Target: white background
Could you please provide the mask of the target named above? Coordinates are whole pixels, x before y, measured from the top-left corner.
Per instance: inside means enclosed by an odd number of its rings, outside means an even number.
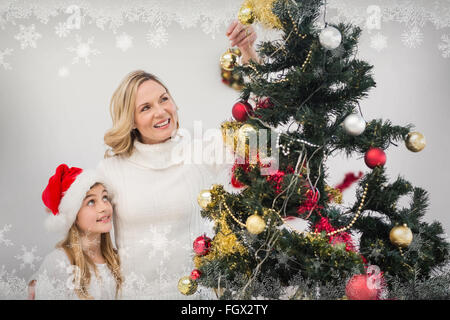
[[[5,265],[7,270],[18,269],[19,275],[28,276],[33,271],[28,265],[20,271],[20,260],[14,257],[21,254],[22,244],[29,250],[36,245],[36,255],[44,257],[56,243],[57,238],[44,230],[43,222],[46,215],[41,199],[41,194],[54,170],[61,163],[84,168],[95,167],[104,154],[103,134],[110,127],[109,102],[113,92],[123,77],[130,71],[142,69],[157,75],[166,83],[179,107],[181,125],[190,129],[196,120],[202,120],[204,129],[218,127],[221,122],[231,117],[231,107],[238,97],[237,92],[221,83],[218,60],[229,44],[225,35],[225,23],[214,38],[198,25],[185,30],[175,23],[168,27],[168,42],[160,48],[153,48],[144,40],[148,27],[138,23],[127,23],[118,30],[133,36],[133,47],[124,52],[115,47],[115,35],[108,30],[101,30],[92,25],[85,26],[61,40],[54,32],[55,22],[64,20],[63,15],[45,24],[30,18],[0,30],[0,49],[13,48],[13,54],[5,57],[13,69],[7,71],[0,67],[0,230],[7,224],[12,225],[11,230],[3,233],[3,237],[12,241],[12,247],[0,243],[0,265]],[[368,121],[374,118],[390,119],[395,124],[404,125],[412,122],[427,138],[427,147],[421,153],[411,153],[403,144],[388,149],[386,167],[392,182],[399,174],[414,184],[429,191],[431,204],[425,221],[440,220],[448,233],[450,229],[450,220],[447,201],[449,190],[450,171],[447,166],[450,155],[449,141],[450,99],[450,59],[445,59],[437,48],[441,33],[428,24],[422,30],[425,39],[419,48],[407,48],[400,40],[401,33],[405,31],[401,23],[383,23],[380,32],[388,38],[387,48],[380,52],[370,47],[370,39],[374,32],[364,31],[359,48],[359,57],[374,65],[374,77],[378,85],[361,104],[364,117]],[[347,172],[370,172],[361,156],[347,159],[342,155],[328,160],[330,186],[339,183]],[[72,64],[75,52],[68,52],[67,47],[76,46],[75,34],[80,35],[84,41],[93,36],[92,46],[100,51],[99,55],[90,57],[91,67],[82,62]],[[14,37],[19,31],[19,24],[34,25],[43,38],[37,40],[37,47],[21,49],[18,41]],[[351,206],[355,198],[354,186],[344,194],[344,205]],[[71,73],[65,78],[58,76],[58,69],[65,65]],[[410,199],[403,199],[401,204],[407,204]]]

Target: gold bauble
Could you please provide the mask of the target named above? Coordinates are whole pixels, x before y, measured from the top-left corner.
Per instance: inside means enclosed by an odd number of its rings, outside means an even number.
[[[415,152],[419,152],[425,148],[426,144],[426,140],[424,136],[419,132],[410,132],[407,136],[405,142],[406,146],[410,151]]]
[[[395,226],[390,232],[389,237],[392,244],[401,248],[404,248],[409,246],[413,239],[413,235],[411,229],[405,224],[401,226]]]
[[[224,144],[230,149],[234,151],[235,147],[237,144],[237,138],[239,130],[239,128],[243,125],[239,122],[235,121],[226,121],[221,124],[222,136]]]
[[[249,25],[253,23],[255,19],[255,15],[254,14],[251,6],[250,6],[246,3],[244,3],[241,7],[238,13],[238,19],[241,23],[245,25]]]
[[[232,78],[232,74],[231,71],[223,70],[222,71],[222,78],[227,79],[225,80],[230,80]]]
[[[231,88],[232,88],[238,91],[242,90],[243,87],[245,87],[241,84],[237,82],[233,82],[231,86]]]
[[[240,57],[242,54],[239,48],[237,47],[233,48],[230,50],[235,54]]]
[[[257,131],[252,125],[248,124],[242,125],[237,133],[237,139],[236,143],[237,143],[235,152],[242,158],[249,158],[250,163],[256,163],[257,159]],[[252,146],[252,152],[249,151]]]
[[[266,226],[264,219],[262,219],[262,217],[256,214],[253,214],[247,218],[246,225],[247,230],[252,234],[259,234],[264,231],[264,230]]]
[[[239,130],[239,134],[240,138],[244,139],[247,137],[253,136],[256,137],[257,130],[256,132],[256,130],[252,125],[248,124],[244,124]]]
[[[197,289],[198,285],[196,281],[194,280],[189,276],[185,276],[181,278],[178,283],[178,290],[184,295],[191,295],[195,293]]]
[[[241,75],[239,73],[236,73],[232,74],[233,81],[234,80],[240,80],[241,79]]]
[[[203,209],[207,209],[208,207],[212,202],[212,196],[210,190],[206,189],[205,190],[201,190],[197,198],[198,202],[198,203]]]
[[[236,65],[237,63],[238,56],[230,50],[228,50],[221,56],[220,61],[220,62],[222,69],[229,71],[232,71]]]

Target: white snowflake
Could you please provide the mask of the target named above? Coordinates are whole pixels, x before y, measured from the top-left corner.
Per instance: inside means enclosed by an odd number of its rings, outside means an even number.
[[[140,241],[141,244],[150,246],[151,248],[149,251],[149,259],[152,259],[156,254],[158,252],[163,254],[164,259],[170,258],[171,248],[177,245],[177,241],[173,240],[169,240],[169,235],[171,230],[171,226],[167,225],[162,228],[160,227],[150,227],[149,232],[149,236],[145,238]]]
[[[65,66],[64,66],[60,68],[59,67],[58,74],[61,78],[65,78],[66,77],[70,74],[70,70]]]
[[[403,34],[402,32],[401,39],[402,41],[405,45],[406,46],[410,48],[416,48],[420,46],[422,44],[423,40],[423,34],[420,29],[420,28],[416,26],[409,30],[406,30]]]
[[[20,265],[20,269],[24,269],[28,264],[33,271],[35,267],[34,263],[40,261],[42,258],[39,256],[35,255],[37,248],[36,246],[32,247],[30,251],[28,251],[26,247],[23,244],[21,248],[23,252],[21,255],[16,255],[15,258],[23,262]]]
[[[150,284],[147,280],[144,275],[131,272],[124,276],[124,281],[122,285],[122,297],[125,299],[134,299],[132,300],[141,299],[154,299],[154,285]]]
[[[155,48],[157,48],[161,47],[167,43],[168,41],[168,34],[165,28],[160,26],[159,28],[149,30],[146,35],[146,39],[149,45]]]
[[[77,35],[76,36],[77,47],[70,47],[67,49],[71,52],[75,52],[76,54],[72,62],[73,64],[78,63],[80,59],[83,59],[87,66],[90,66],[90,56],[96,55],[100,54],[100,51],[91,47],[92,44],[94,40],[94,37],[89,37],[87,41],[88,42],[82,42],[81,36]]]
[[[56,27],[55,25],[55,32],[60,38],[64,38],[68,36],[70,33],[71,29],[69,28],[68,27],[66,23],[61,22],[60,21]]]
[[[18,40],[20,42],[21,48],[22,49],[24,49],[28,47],[36,48],[37,47],[36,42],[38,39],[42,38],[42,35],[36,32],[34,23],[31,26],[27,27],[23,26],[25,25],[20,25],[20,31],[14,38]]]
[[[26,280],[15,275],[15,269],[11,272],[7,272],[3,264],[0,271],[0,300],[15,300],[19,299],[21,300],[26,299],[27,289],[27,285]]]
[[[387,48],[387,37],[381,34],[382,33],[378,33],[371,37],[370,43],[370,47],[380,52],[386,48]]]
[[[450,35],[444,34],[441,38],[442,43],[440,43],[438,47],[441,52],[442,52],[442,56],[445,58],[450,58]]]
[[[13,51],[13,49],[7,48],[5,50],[1,50],[0,53],[0,65],[6,70],[10,70],[11,68],[10,64],[9,63],[5,61],[5,56],[10,55]]]
[[[11,225],[8,224],[4,226],[3,229],[0,230],[0,244],[2,244],[2,243],[6,246],[12,246],[13,244],[11,240],[5,238],[5,233],[11,230]]]
[[[133,46],[132,39],[133,41],[133,37],[123,32],[122,34],[116,37],[116,47],[120,49],[124,52],[126,51]]]

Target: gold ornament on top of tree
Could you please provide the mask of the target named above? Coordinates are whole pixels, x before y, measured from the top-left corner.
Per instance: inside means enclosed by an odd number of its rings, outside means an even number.
[[[407,136],[405,140],[406,147],[411,151],[414,152],[419,152],[423,150],[425,148],[426,144],[426,140],[424,136],[419,132],[410,132]]]
[[[252,12],[255,19],[256,20],[263,24],[264,27],[269,28],[273,28],[282,29],[282,25],[279,19],[273,12],[273,4],[278,0],[246,0],[240,8],[249,8]],[[241,21],[241,23],[245,23]]]
[[[252,234],[259,234],[264,231],[264,230],[266,226],[265,222],[263,218],[257,214],[253,214],[247,218],[246,225],[247,230]]]
[[[413,235],[411,229],[405,224],[404,224],[400,226],[395,226],[390,232],[389,236],[391,243],[398,247],[403,248],[405,248],[409,246],[413,239]]]
[[[255,19],[255,15],[254,15],[252,7],[246,1],[241,7],[238,13],[238,19],[241,23],[245,25],[249,25],[253,23]]]

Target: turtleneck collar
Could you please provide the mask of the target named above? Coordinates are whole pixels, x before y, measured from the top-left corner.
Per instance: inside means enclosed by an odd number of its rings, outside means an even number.
[[[131,162],[144,167],[154,169],[165,169],[178,164],[182,163],[184,160],[183,154],[184,148],[179,145],[186,139],[183,139],[183,134],[177,129],[177,133],[167,140],[163,142],[155,144],[145,144],[136,140],[134,142],[134,149],[132,155],[127,159]]]

